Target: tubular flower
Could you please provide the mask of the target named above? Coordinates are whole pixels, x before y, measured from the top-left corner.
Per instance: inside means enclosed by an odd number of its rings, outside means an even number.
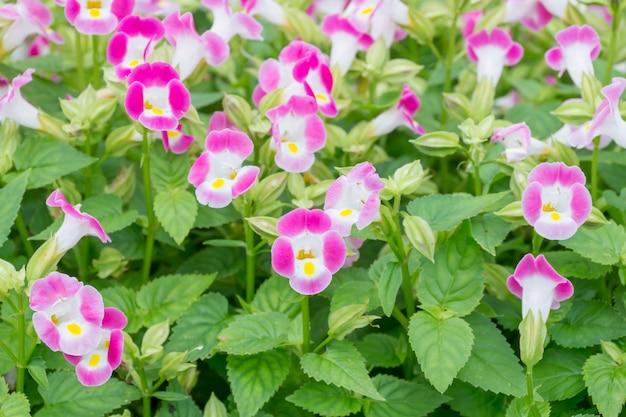
[[[344,14],[347,15],[356,28],[362,32],[367,32],[375,40],[382,37],[388,47],[395,41],[404,38],[407,34],[401,29],[400,25],[409,25],[408,6],[399,0],[352,0],[345,10]]]
[[[31,290],[30,305],[35,312],[33,316],[33,323],[35,330],[43,342],[53,351],[60,351],[72,355],[83,355],[95,349],[99,345],[101,332],[100,328],[104,314],[104,307],[101,295],[96,289],[90,286],[85,286],[75,278],[58,272],[52,272],[47,276],[34,282]]]
[[[196,197],[200,203],[215,208],[222,208],[230,204],[232,200],[249,189],[254,183],[260,171],[257,166],[242,166],[243,161],[253,152],[253,143],[245,133],[229,129],[209,132],[205,144],[206,151],[195,161],[190,170],[188,180],[196,189]]]
[[[587,142],[591,143],[596,136],[602,136],[611,138],[621,147],[626,148],[626,123],[623,119],[620,112],[619,103],[620,98],[626,86],[626,79],[617,77],[612,79],[612,83],[602,88],[601,93],[605,98],[598,107],[590,123],[583,126],[583,128],[587,133]]]
[[[532,254],[526,254],[518,264],[513,275],[509,276],[507,280],[507,288],[516,296],[522,299],[522,316],[525,317],[531,310],[535,316],[540,315],[544,323],[548,318],[550,310],[559,308],[560,302],[569,298],[573,295],[574,289],[570,281],[557,273],[554,269],[547,261],[543,255],[539,255],[536,259]]]
[[[278,26],[285,26],[287,23],[285,12],[282,6],[274,0],[241,0],[241,4],[245,11],[247,13],[251,15],[259,15],[268,21]]]
[[[46,204],[50,207],[60,207],[65,215],[62,225],[58,230],[55,235],[57,243],[57,251],[60,253],[66,252],[77,244],[80,239],[86,235],[96,236],[104,243],[112,241],[106,233],[96,218],[86,213],[80,211],[80,204],[73,206],[66,200],[60,190],[56,190],[46,199]]]
[[[541,163],[531,171],[528,177],[529,186],[525,189],[522,195],[522,212],[524,217],[540,236],[553,240],[566,240],[575,234],[579,226],[585,222],[591,213],[592,204],[590,193],[584,186],[586,179],[584,174],[580,168],[575,166],[569,167],[561,162],[555,163]]]
[[[213,23],[210,32],[220,36],[225,42],[229,42],[236,34],[245,39],[259,40],[263,39],[261,35],[263,28],[261,24],[248,14],[240,12],[233,13],[228,0],[201,0],[202,5],[211,10],[213,14]]]
[[[379,192],[384,188],[384,184],[380,179],[373,165],[367,161],[357,165],[345,176],[341,176],[330,185],[327,192],[324,206],[324,210],[332,220],[334,229],[342,236],[350,236],[352,225],[356,224],[356,227],[360,230],[379,218],[380,199]]]
[[[346,254],[346,247],[344,241],[338,233],[331,229],[332,222],[329,216],[321,210],[298,208],[284,215],[277,223],[277,230],[279,237],[273,244],[271,250],[271,261],[273,269],[279,274],[290,279],[290,286],[300,294],[311,295],[321,292],[330,284],[333,274],[339,270],[345,262]]]
[[[0,7],[0,19],[11,21],[4,28],[0,44],[0,51],[11,51],[19,47],[25,43],[28,37],[35,35],[43,36],[48,40],[58,44],[63,43],[63,38],[57,33],[49,29],[52,22],[52,15],[50,11],[44,4],[37,0],[22,0],[14,4],[7,4]]]
[[[272,140],[269,148],[276,151],[275,160],[278,166],[288,172],[304,172],[310,169],[315,159],[314,153],[323,148],[326,142],[326,129],[322,120],[317,114],[317,106],[314,100],[306,96],[293,96],[286,104],[277,107],[267,112],[267,116],[272,122]]]
[[[477,64],[477,80],[488,79],[495,87],[500,79],[504,65],[510,66],[515,65],[521,60],[524,51],[522,47],[519,43],[513,42],[509,34],[500,28],[495,28],[489,34],[485,29],[473,34],[467,38],[467,53],[470,60]]]
[[[41,129],[41,125],[38,119],[39,111],[22,97],[21,88],[32,81],[32,75],[35,70],[30,68],[10,81],[0,77],[0,123],[7,119],[15,121],[17,124],[35,129]]]
[[[559,71],[559,77],[567,70],[573,82],[580,88],[583,72],[593,76],[594,72],[592,62],[598,55],[600,51],[600,41],[597,32],[591,27],[587,25],[581,26],[571,26],[556,33],[555,38],[559,46],[551,49],[546,52],[545,57],[546,63],[553,69]]]
[[[143,18],[139,16],[132,15],[124,18],[120,23],[118,27],[118,32],[110,40],[107,49],[107,59],[115,68],[115,74],[119,79],[124,80],[134,67],[145,62],[148,56],[153,51],[156,44],[164,35],[164,30],[163,25],[160,20],[152,17]]]
[[[375,40],[369,34],[361,32],[354,27],[348,18],[343,17],[339,15],[330,15],[325,18],[322,24],[322,30],[327,36],[331,42],[330,66],[338,65],[342,74],[346,74],[350,68],[358,50],[367,50]]]
[[[372,122],[373,136],[381,136],[389,133],[399,126],[406,126],[416,133],[423,134],[425,133],[424,129],[416,122],[413,120],[413,116],[420,107],[420,101],[416,94],[411,90],[408,84],[404,84],[400,99],[394,108],[389,109],[378,115]]]
[[[508,162],[520,161],[529,156],[540,154],[547,149],[547,145],[543,142],[531,137],[531,132],[525,122],[514,124],[504,128],[495,129],[491,142],[500,142],[506,147],[504,153]]]
[[[195,137],[182,133],[182,125],[179,124],[176,129],[164,131],[160,132],[160,136],[163,142],[163,146],[166,153],[170,151],[175,154],[181,154],[187,151],[193,142]]]
[[[134,7],[134,0],[68,0],[65,4],[65,15],[67,19],[76,29],[79,33],[91,35],[105,35],[113,32],[116,28],[120,20],[131,14]]]
[[[66,360],[76,367],[76,372],[79,382],[85,386],[100,386],[107,382],[110,378],[114,369],[121,365],[124,341],[123,330],[127,323],[127,319],[124,313],[115,308],[105,307],[99,338],[99,342],[93,350],[88,352],[83,355],[71,355],[64,353]]]
[[[178,127],[179,121],[191,106],[190,93],[182,83],[178,74],[172,66],[163,62],[140,64],[132,70],[127,80],[129,86],[125,101],[125,108],[131,118],[138,121],[144,126],[153,130],[174,130]]]

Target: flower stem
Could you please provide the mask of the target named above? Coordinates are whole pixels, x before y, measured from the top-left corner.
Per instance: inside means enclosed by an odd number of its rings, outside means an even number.
[[[532,247],[533,256],[537,257],[539,255],[544,238],[537,233],[536,230],[533,230]]]
[[[304,354],[308,353],[310,348],[310,320],[309,301],[309,297],[305,295],[301,302],[301,313],[302,317],[303,329],[302,328],[303,333],[302,352]]]
[[[600,138],[599,136],[593,139],[593,152],[591,166],[591,192],[592,202],[597,202],[598,182],[598,162],[599,150]]]
[[[474,180],[474,188],[475,196],[480,196],[482,193],[482,184],[479,173],[479,164],[474,162],[474,176],[473,174]]]
[[[24,392],[25,384],[26,357],[25,352],[25,342],[26,330],[25,317],[24,294],[22,291],[17,292],[18,299],[17,311],[18,355],[16,365],[17,370],[16,385],[16,392]]]
[[[314,348],[313,353],[317,353],[320,350],[330,342],[334,339],[334,335],[328,335],[318,346]]]
[[[93,66],[92,70],[93,77],[92,79],[93,87],[97,90],[99,87],[101,79],[101,73],[100,75],[101,70],[99,62],[98,51],[98,35],[91,35],[92,42],[92,46],[93,52],[92,50]]]
[[[93,174],[92,165],[90,164],[85,167],[83,174],[85,178],[85,191],[84,189],[85,198],[91,197],[92,193]],[[85,147],[84,145],[85,154],[90,157],[92,156],[92,140],[91,133],[88,129],[85,134]]]
[[[139,367],[138,372],[140,379],[141,389],[143,397],[142,396],[143,413],[143,417],[151,417],[151,395],[150,390],[148,386],[143,363],[140,363]]]
[[[142,167],[144,187],[146,208],[148,223],[145,251],[143,260],[142,277],[142,283],[145,285],[148,281],[150,277],[150,273],[156,229],[156,222],[153,205],[151,184],[150,171],[150,160],[149,156],[151,143],[150,144],[149,129],[144,126],[142,144],[143,155],[142,156]]]
[[[243,222],[245,238],[246,246],[246,302],[249,303],[253,300],[255,292],[255,269],[256,253],[254,239],[254,232],[245,218]],[[245,213],[245,217],[248,218],[252,215],[252,205],[253,203],[251,199],[246,199]]]
[[[532,366],[527,367],[526,380],[527,381],[528,401],[530,405],[529,414],[527,414],[531,417],[541,417],[541,414],[538,409],[535,403],[534,398],[533,375],[533,370]]]
[[[18,359],[13,353],[5,342],[0,339],[0,348],[8,355],[11,360],[17,364],[19,361]]]
[[[84,61],[83,60],[82,35],[77,32],[75,36],[75,48],[76,56],[75,54],[77,72],[78,86],[79,91],[82,91],[85,87]]]
[[[21,239],[28,258],[31,258],[34,253],[34,249],[32,243],[28,238],[29,237],[29,233],[23,217],[19,211],[15,223],[16,226]]]
[[[604,78],[604,86],[610,83],[615,57],[615,53],[617,37],[617,33],[619,26],[621,17],[620,4],[619,0],[618,1],[610,2],[612,11],[612,22],[610,42],[609,44],[607,60],[607,66]]]
[[[394,306],[392,312],[392,317],[393,317],[406,329],[408,328],[408,324],[409,324],[407,317],[403,314],[401,310]]]
[[[459,9],[457,0],[453,0],[453,18],[452,23],[449,29],[448,46],[447,44],[446,54],[445,75],[444,88],[443,92],[446,93],[450,92],[451,88],[451,79],[453,63],[453,59],[455,51],[457,31],[457,23],[459,15]],[[444,104],[442,111],[442,126],[447,122],[447,112]]]

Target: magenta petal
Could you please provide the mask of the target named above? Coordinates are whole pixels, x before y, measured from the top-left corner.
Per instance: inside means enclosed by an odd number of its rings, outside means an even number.
[[[579,226],[583,224],[587,220],[591,213],[592,207],[592,199],[589,191],[583,184],[573,184],[570,189],[572,194],[571,207],[571,215],[574,222]]]
[[[134,120],[138,120],[140,116],[144,110],[144,98],[143,94],[144,87],[140,82],[130,84],[125,98],[125,108],[129,116]],[[132,76],[132,72],[128,77]]]
[[[257,178],[260,172],[260,168],[256,166],[246,166],[241,168],[234,183],[232,187],[232,195],[234,199],[249,189],[253,185]]]
[[[116,308],[112,307],[105,307],[102,322],[102,328],[110,330],[115,329],[123,329],[126,325],[128,321],[126,315],[120,310]]]
[[[313,295],[319,293],[328,287],[332,279],[331,273],[327,269],[322,269],[317,275],[312,278],[308,278],[294,277],[290,279],[290,286],[297,292],[304,295]]]
[[[64,353],[63,354],[64,358],[71,364],[75,366],[79,364],[82,358],[81,356],[71,355]]]
[[[94,368],[93,369],[86,365],[82,361],[77,365],[76,370],[77,378],[82,385],[89,387],[102,385],[107,382],[110,378],[112,374],[112,368],[108,364],[104,364],[100,367]]]
[[[184,86],[182,82],[177,79],[173,79],[168,83],[168,87],[169,95],[168,100],[173,114],[176,119],[182,118],[185,113],[189,110],[191,103],[190,94],[186,87]]]
[[[280,82],[281,78],[280,69],[280,65],[278,61],[274,59],[270,58],[263,62],[260,67],[258,73],[258,79],[260,88],[265,92],[269,92],[274,90],[279,87]]]
[[[515,65],[522,59],[524,52],[523,47],[518,43],[513,42],[510,47],[505,57],[505,63],[510,66]]]
[[[44,313],[40,312],[35,312],[32,318],[33,324],[35,331],[41,340],[53,351],[59,351],[60,347],[59,343],[60,337],[59,333],[56,327],[52,321],[46,317]]]
[[[358,219],[356,223],[357,228],[361,230],[366,227],[374,221],[379,218],[380,202],[379,193],[372,193],[367,200],[364,206],[361,211]]]
[[[305,118],[305,127],[304,131],[306,151],[309,153],[313,153],[322,149],[326,143],[326,128],[321,118],[316,115],[312,115]]]
[[[109,343],[108,355],[107,359],[110,366],[114,369],[118,367],[121,364],[123,351],[124,337],[122,331],[118,329],[116,329],[111,332]]]
[[[97,326],[101,326],[104,314],[104,305],[102,297],[98,291],[94,287],[87,285],[82,288],[76,295],[80,302],[80,312],[84,319],[89,323],[91,323]]]
[[[291,237],[295,237],[302,233],[306,230],[307,222],[306,224],[308,210],[304,208],[298,208],[286,214],[277,222],[277,232],[282,236]]]
[[[341,176],[332,182],[327,191],[324,206],[324,210],[327,210],[331,208],[335,208],[340,199],[343,194],[345,189],[349,186],[349,181],[345,176]]]
[[[306,228],[310,233],[315,234],[321,234],[326,232],[332,228],[332,222],[330,218],[324,211],[317,209],[313,209],[308,211],[306,215]]]
[[[523,289],[519,284],[517,280],[514,275],[508,277],[506,283],[508,288],[510,292],[519,298],[522,298]]]
[[[541,195],[543,187],[539,182],[532,182],[524,191],[522,195],[521,203],[523,216],[530,225],[534,225],[540,217],[543,203]]]
[[[116,34],[111,38],[107,47],[107,59],[112,65],[116,65],[121,63],[126,55],[127,51],[128,35],[122,32]]]
[[[64,274],[56,272],[52,272],[47,277],[38,280],[34,282],[31,289],[30,302],[31,309],[35,311],[45,310],[52,306],[61,298],[70,298],[77,294],[84,285],[75,278]]]
[[[188,181],[196,188],[200,186],[205,180],[210,169],[209,161],[210,161],[209,153],[205,152],[200,155],[200,156],[194,163],[191,168],[188,177]]]
[[[271,260],[272,268],[279,274],[290,279],[292,277],[295,271],[295,259],[294,252],[291,240],[285,237],[280,237],[275,240],[271,248]]]
[[[344,240],[337,232],[329,231],[324,234],[323,239],[323,254],[324,264],[332,274],[338,271],[344,264],[346,256],[346,246]]]
[[[178,125],[178,119],[173,116],[164,116],[150,115],[144,112],[138,117],[138,121],[144,126],[151,130],[157,131],[170,130],[174,130]]]
[[[224,129],[222,130],[209,132],[205,142],[206,150],[211,153],[219,153],[226,150],[238,156],[243,160],[252,154],[254,146],[250,138],[245,133],[231,129]]]
[[[562,51],[560,47],[555,47],[547,51],[544,56],[546,62],[553,70],[560,71],[565,68]]]

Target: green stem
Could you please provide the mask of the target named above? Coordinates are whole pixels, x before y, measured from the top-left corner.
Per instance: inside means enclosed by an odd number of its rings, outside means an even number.
[[[620,11],[620,1],[613,1],[611,6],[613,19],[612,21],[611,34],[609,46],[608,50],[607,63],[607,67],[604,78],[604,86],[610,83],[615,57],[615,51],[616,47],[617,35],[622,13]]]
[[[28,258],[31,258],[34,253],[34,248],[31,241],[29,239],[29,233],[23,217],[19,211],[15,223],[17,227],[18,231]]]
[[[309,301],[309,297],[305,295],[301,302],[301,311],[303,327],[302,332],[303,330],[303,334],[302,353],[304,354],[308,353],[310,349],[310,320]]]
[[[474,180],[474,191],[476,196],[480,196],[482,193],[482,184],[479,173],[479,166],[477,163],[473,162],[474,168],[474,176],[473,174]]]
[[[334,335],[328,335],[313,351],[313,353],[317,353],[319,351],[330,342],[334,339]]]
[[[401,310],[395,306],[394,305],[392,312],[392,317],[393,317],[406,329],[408,328],[408,324],[409,324],[407,317],[403,314]]]
[[[151,417],[151,392],[148,386],[143,363],[140,363],[139,367],[138,372],[140,379],[142,395],[143,395],[142,399],[143,411],[143,417]]]
[[[538,409],[535,403],[534,398],[533,374],[533,369],[531,365],[527,368],[526,379],[527,383],[528,399],[530,405],[529,416],[532,417],[541,417],[541,414]]]
[[[93,69],[93,76],[92,78],[93,86],[96,90],[99,88],[101,77],[101,71],[98,54],[98,35],[91,35],[92,42],[92,46],[93,66],[92,71]]]
[[[144,127],[142,143],[142,148],[143,152],[142,157],[142,167],[145,198],[146,209],[148,224],[145,251],[143,260],[142,275],[142,281],[144,285],[149,281],[150,275],[150,270],[152,262],[153,249],[156,230],[156,221],[154,212],[152,194],[150,172],[150,160],[149,156],[151,143],[148,128]]]
[[[591,166],[591,192],[592,202],[597,202],[598,184],[598,161],[599,151],[600,137],[593,138],[593,146],[594,144]]]
[[[415,308],[413,295],[412,282],[408,267],[408,260],[406,255],[406,251],[402,237],[399,219],[399,216],[396,216],[396,243],[397,251],[396,256],[397,256],[401,266],[403,291],[405,304],[406,314],[408,318],[412,317],[415,312]]]
[[[16,392],[24,392],[25,384],[26,357],[25,346],[26,326],[25,317],[24,294],[20,291],[18,291],[17,319],[18,345],[18,355],[16,365],[17,370],[16,387]]]
[[[80,33],[76,33],[75,42],[75,48],[76,56],[75,54],[77,72],[78,84],[78,88],[81,92],[85,87],[84,61],[83,60],[82,36]]]
[[[455,52],[457,29],[457,23],[459,15],[459,8],[456,0],[454,0],[453,5],[454,11],[452,23],[449,29],[448,45],[446,51],[445,79],[444,84],[444,93],[450,92],[451,88],[451,79],[453,63],[453,59]],[[442,111],[442,126],[447,122],[447,112],[444,104]]]
[[[19,360],[18,359],[13,353],[7,345],[0,338],[0,346],[11,360],[17,364]]]
[[[246,219],[250,217],[252,214],[252,199],[246,199],[245,216],[247,218],[243,220],[246,246],[246,302],[249,303],[253,300],[255,292],[255,265],[256,257],[254,237],[254,232]]]
[[[85,199],[90,198],[92,194],[93,172],[91,163],[85,167],[83,174],[85,178]],[[92,142],[91,133],[88,129],[85,134],[85,147],[84,145],[85,154],[90,157],[92,156]]]
[[[544,238],[539,235],[534,229],[533,231],[532,244],[532,248],[533,256],[537,257],[539,255]]]

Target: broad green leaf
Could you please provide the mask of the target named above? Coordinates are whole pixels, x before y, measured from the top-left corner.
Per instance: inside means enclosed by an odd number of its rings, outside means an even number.
[[[577,394],[585,389],[582,373],[582,367],[589,354],[584,350],[565,349],[560,347],[548,348],[544,353],[543,358],[534,368],[534,380],[537,387],[537,392],[547,401],[559,401],[574,397]]]
[[[550,100],[537,103],[532,103],[527,101],[523,101],[517,104],[508,110],[505,115],[505,119],[514,123],[521,122],[526,122],[533,133],[534,137],[543,138],[548,137],[559,128],[563,124],[556,118],[550,112],[556,109],[563,102],[560,100]]]
[[[256,291],[253,301],[250,304],[254,311],[265,312],[276,312],[283,313],[289,317],[294,317],[299,310],[301,300],[303,296],[292,290],[289,284],[289,280],[283,277],[274,274],[266,279]]]
[[[354,394],[347,390],[342,388],[320,382],[311,381],[304,385],[285,399],[306,410],[316,414],[331,417],[341,417],[358,412],[361,408],[361,402]]]
[[[437,390],[442,393],[448,388],[457,374],[469,359],[474,341],[474,337],[470,325],[461,318],[455,317],[440,321],[425,311],[420,311],[411,317],[408,332],[410,344],[426,377]]]
[[[282,350],[272,350],[248,356],[241,356],[229,355],[227,359],[227,370],[232,392],[240,417],[252,417],[270,398],[276,392],[287,376],[291,367],[290,355]]]
[[[467,239],[467,233],[457,233],[447,244],[436,251],[434,263],[425,263],[416,289],[418,298],[421,302],[424,309],[432,312],[449,310],[459,316],[470,314],[478,304],[483,295],[484,283],[483,263],[481,251],[476,243]]]
[[[25,139],[17,148],[14,155],[14,163],[17,170],[21,172],[31,169],[31,173],[28,179],[27,189],[38,188],[50,184],[63,176],[83,168],[95,162],[97,158],[90,157],[78,151],[70,145],[44,137],[38,137]]]
[[[30,404],[28,399],[24,393],[15,392],[8,395],[4,395],[0,397],[0,417],[25,417],[30,416]]]
[[[223,98],[223,92],[191,92],[191,100],[192,104],[196,109],[200,109],[203,107],[208,106],[215,103],[219,101]]]
[[[150,174],[154,190],[158,193],[164,192],[171,189],[179,188],[185,190],[189,185],[187,178],[191,164],[189,158],[184,157],[170,153],[164,153],[163,147],[154,147],[150,154],[151,170]]]
[[[45,405],[36,413],[34,417],[57,417],[78,416],[100,416],[140,398],[141,394],[139,390],[133,386],[114,378],[99,387],[86,387],[79,383],[74,372],[57,372],[49,376],[49,389],[38,387]]]
[[[239,316],[224,329],[220,332],[218,348],[222,351],[234,355],[249,355],[269,350],[279,345],[285,341],[287,337],[287,329],[289,325],[289,319],[284,314],[276,312],[265,312],[248,315]]]
[[[202,417],[203,413],[193,400],[183,388],[178,381],[174,380],[168,383],[167,391],[163,394],[169,395],[171,399],[165,401],[161,406],[155,416],[156,417]],[[186,399],[181,399],[181,396],[186,396]]]
[[[215,274],[209,275],[169,275],[155,279],[144,286],[140,289],[137,295],[137,305],[146,311],[143,315],[143,325],[148,327],[161,322],[167,319],[172,323],[176,321],[191,305],[212,283],[215,279]]]
[[[364,360],[354,345],[347,341],[333,341],[328,345],[326,350],[323,354],[309,353],[305,354],[301,360],[301,366],[305,373],[317,381],[321,381],[341,387],[376,400],[384,400],[373,384],[366,369]]]
[[[196,252],[184,261],[177,271],[177,273],[186,274],[199,274],[208,272],[217,273],[218,279],[233,275],[242,269],[245,264],[239,260],[242,251],[229,248],[210,247]]]
[[[393,376],[380,374],[376,376],[372,379],[375,386],[385,398],[385,401],[378,401],[370,400],[369,407],[365,408],[364,413],[366,417],[420,417],[425,416],[439,407],[443,403],[450,399],[435,391],[429,386],[406,381]]]
[[[27,367],[28,371],[32,378],[36,381],[38,385],[45,389],[49,388],[49,383],[47,378],[46,369],[46,364],[40,357],[35,359],[31,360]]]
[[[137,293],[130,288],[123,286],[104,288],[101,292],[105,306],[115,307],[124,312],[128,319],[128,322],[125,330],[130,333],[134,333],[140,329],[143,321],[142,312],[137,304]]]
[[[506,411],[505,417],[533,417],[534,414],[531,411],[531,404],[529,404],[527,396],[522,398],[515,398],[510,404]],[[538,413],[537,417],[550,417],[550,413],[551,409],[549,403],[535,399],[535,406]]]
[[[241,214],[238,212],[230,205],[226,207],[218,209],[202,205],[199,207],[197,216],[194,224],[194,228],[210,228],[219,226],[241,219]]]
[[[571,251],[554,251],[543,253],[550,264],[560,275],[570,278],[593,279],[599,278],[604,276],[610,272],[612,268],[610,265],[603,265],[595,263],[575,252]]]
[[[486,213],[486,214],[472,218],[471,221],[472,231],[472,235],[475,240],[481,247],[492,255],[496,255],[495,249],[502,243],[508,234],[511,228],[511,224],[501,219],[493,213]]]
[[[364,358],[368,367],[373,367],[392,368],[400,366],[403,362],[406,356],[406,342],[403,347],[398,339],[390,335],[382,333],[373,333],[367,335],[357,344],[357,348]]]
[[[160,192],[156,195],[154,203],[154,210],[157,218],[165,230],[174,240],[179,245],[184,241],[193,226],[197,212],[198,205],[195,196],[184,189],[177,188]]]
[[[451,409],[457,412],[464,417],[503,417],[505,413],[505,395],[483,391],[463,382],[456,380],[446,392],[453,399],[448,402]]]
[[[64,65],[65,58],[61,55],[47,55],[43,56],[37,56],[30,58],[17,61],[11,63],[12,67],[23,72],[29,68],[36,69],[36,73],[45,72],[53,72],[58,73],[65,70]]]
[[[371,265],[368,271],[369,276],[373,279],[376,285],[381,306],[386,316],[390,316],[394,307],[399,289],[402,283],[402,273],[400,263],[395,261],[385,262],[384,258],[380,258]]]
[[[484,209],[506,199],[510,194],[508,191],[499,193],[476,197],[466,193],[444,194],[430,195],[413,200],[407,207],[408,212],[412,215],[421,217],[429,224],[434,231],[448,230],[454,228],[463,220],[476,216]]]
[[[165,353],[189,351],[188,361],[191,361],[208,356],[218,343],[218,334],[226,325],[226,320],[228,313],[228,302],[225,297],[220,294],[213,293],[209,293],[204,295],[187,309],[172,329],[172,333],[169,338],[165,346]]]
[[[613,265],[619,263],[622,248],[626,242],[626,232],[623,226],[611,223],[592,229],[580,228],[572,238],[559,242],[564,246],[591,260],[596,263],[604,265]]]
[[[26,171],[15,178],[0,190],[0,200],[3,204],[0,204],[0,246],[2,246],[6,240],[10,232],[10,230],[18,214],[22,199],[26,189],[30,172]]]
[[[564,320],[554,325],[551,330],[553,340],[558,344],[564,347],[585,347],[600,344],[601,341],[607,341],[626,336],[626,326],[622,317],[609,306],[600,301],[594,300],[586,300],[583,302],[574,303]]]
[[[523,370],[516,355],[507,341],[498,329],[496,325],[484,316],[477,314],[473,314],[466,318],[472,329],[475,339],[470,358],[466,364],[458,373],[458,378],[479,388],[497,393],[501,393],[518,397],[526,393],[526,382]]]
[[[607,354],[597,354],[590,357],[583,366],[583,372],[584,380],[593,401],[596,406],[603,417],[617,417],[626,401],[626,364],[617,365]]]

